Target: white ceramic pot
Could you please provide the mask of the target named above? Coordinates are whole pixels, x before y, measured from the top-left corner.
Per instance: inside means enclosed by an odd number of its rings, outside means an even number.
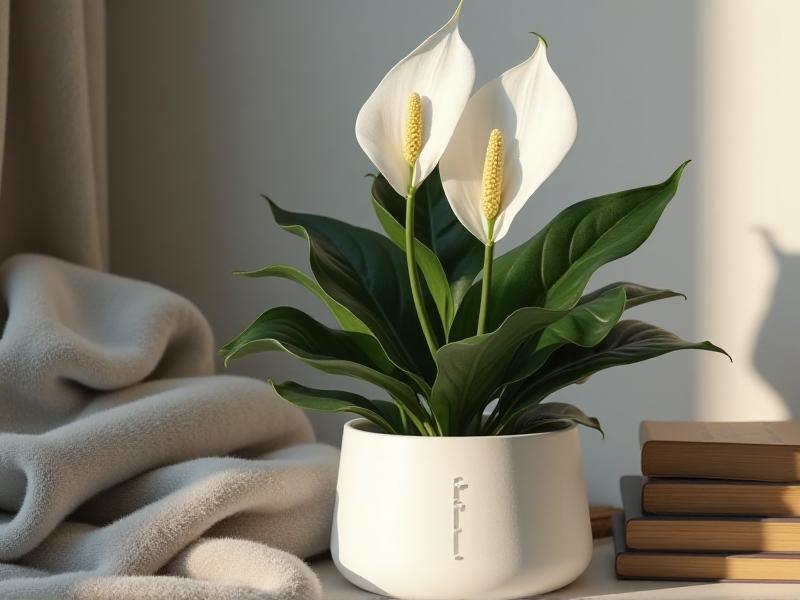
[[[405,599],[435,600],[458,599],[511,599],[547,592],[570,583],[584,571],[591,559],[592,541],[578,431],[575,425],[559,431],[523,435],[482,437],[418,437],[383,434],[362,418],[348,422],[344,429],[331,548],[336,566],[346,579],[369,592]]]

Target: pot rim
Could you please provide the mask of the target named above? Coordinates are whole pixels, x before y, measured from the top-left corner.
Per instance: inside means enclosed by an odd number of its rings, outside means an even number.
[[[389,433],[378,430],[372,431],[363,427],[365,425],[376,427],[371,421],[362,417],[357,417],[346,422],[343,427],[343,431],[350,430],[360,435],[397,439],[405,439],[423,442],[438,443],[449,440],[474,440],[515,440],[550,437],[569,433],[577,428],[577,424],[571,422],[566,428],[550,431],[515,434],[468,436],[415,436]]]

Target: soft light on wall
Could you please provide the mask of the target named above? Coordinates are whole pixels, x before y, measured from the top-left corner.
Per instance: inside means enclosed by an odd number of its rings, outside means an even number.
[[[764,420],[800,418],[800,188],[798,184],[800,125],[800,38],[796,35],[800,17],[800,3],[792,0],[753,1],[743,0],[715,0],[702,3],[699,18],[699,139],[698,198],[701,210],[695,230],[700,252],[695,281],[703,303],[697,303],[697,323],[707,335],[723,344],[734,357],[734,367],[705,359],[697,385],[695,417],[705,420]]]

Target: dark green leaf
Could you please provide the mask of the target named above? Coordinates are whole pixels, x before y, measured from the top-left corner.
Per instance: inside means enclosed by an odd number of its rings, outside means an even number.
[[[302,408],[325,412],[350,412],[367,418],[388,433],[403,433],[403,425],[399,410],[393,403],[379,400],[369,400],[353,393],[336,390],[324,390],[309,388],[293,382],[286,382],[279,384],[269,380],[278,395],[284,399]]]
[[[555,402],[548,402],[536,405],[523,413],[516,421],[513,428],[509,433],[519,434],[545,431],[554,424],[571,422],[595,429],[605,436],[598,420],[594,417],[588,416],[578,408],[570,404]],[[507,432],[501,431],[497,434],[502,434]]]
[[[313,278],[293,267],[286,265],[272,265],[253,271],[241,271],[234,274],[252,278],[259,277],[275,277],[284,278],[300,284],[317,296],[328,308],[343,330],[371,334],[370,329],[347,308],[328,295]]]
[[[450,286],[454,306],[457,307],[482,267],[483,255],[483,244],[463,227],[452,211],[442,188],[440,177],[437,168],[419,187],[416,193],[415,226],[415,235],[420,242],[433,251],[440,261]],[[394,191],[383,176],[378,175],[373,183],[372,193],[374,201],[404,229],[406,200]],[[386,227],[386,223],[381,219],[382,226]]]
[[[684,294],[670,290],[654,288],[635,283],[625,282],[616,282],[600,288],[583,296],[578,304],[584,304],[593,300],[609,290],[617,288],[622,288],[625,290],[626,298],[625,310],[641,305],[658,300],[676,297],[687,298]]]
[[[325,217],[284,211],[269,200],[275,221],[286,230],[303,237],[309,241],[311,268],[319,284],[328,295],[347,308],[370,329],[393,362],[403,369],[421,376],[431,382],[435,375],[433,362],[418,321],[408,280],[404,254],[390,240],[375,232]]]
[[[275,307],[265,312],[242,333],[220,349],[224,357],[226,366],[231,359],[257,352],[270,351],[283,351],[324,372],[358,378],[383,388],[395,399],[421,419],[429,420],[413,390],[403,381],[403,373],[391,363],[378,342],[371,336],[355,332],[338,331],[327,327],[301,311],[290,307]]]
[[[555,350],[567,344],[573,344],[584,347],[593,347],[600,343],[618,322],[626,306],[626,296],[623,288],[612,288],[601,295],[583,304],[578,305],[561,318],[544,329],[541,335],[525,344],[518,353],[511,368],[515,375],[514,381],[528,376],[538,370]]]
[[[494,332],[448,344],[437,353],[438,376],[432,391],[431,407],[441,427],[461,434],[472,423],[476,423],[484,408],[496,395],[499,388],[523,378],[536,371],[558,347],[571,343],[589,346],[599,344],[618,320],[625,306],[625,294],[621,288],[617,288],[584,305],[580,305],[569,311],[554,311],[533,307],[517,310]],[[506,408],[501,402],[498,408],[501,412]]]
[[[618,287],[605,291],[602,295],[577,306],[568,313],[544,329],[540,335],[531,339],[520,348],[511,364],[506,381],[512,383],[528,377],[540,369],[550,356],[558,349],[568,344],[572,344],[583,347],[593,347],[600,343],[618,322],[626,305],[626,296],[623,288]],[[496,409],[497,416],[501,418],[510,410],[514,409],[512,402],[515,398],[504,393]]]
[[[583,348],[571,345],[565,346],[555,352],[539,372],[507,388],[503,395],[513,399],[514,411],[506,420],[511,422],[526,410],[559,389],[583,380],[597,372],[611,367],[636,363],[678,350],[691,349],[711,351],[728,355],[725,351],[709,342],[688,342],[669,332],[650,324],[634,320],[620,321],[599,345],[591,348]]]
[[[444,435],[464,435],[468,433],[469,426],[480,418],[484,408],[495,396],[496,389],[505,383],[508,366],[519,346],[546,326],[563,317],[566,311],[555,311],[528,306],[515,312],[494,332],[469,338],[443,346],[436,354],[438,374],[433,386],[429,403],[432,411]]]
[[[499,326],[507,316],[521,307],[538,306],[554,309],[570,308],[576,304],[592,274],[603,265],[631,253],[648,238],[666,206],[675,194],[685,163],[664,182],[658,185],[620,192],[591,199],[573,205],[563,211],[529,241],[497,259],[494,264],[491,289],[492,293],[486,328],[491,330]],[[451,329],[449,340],[459,340],[474,334],[480,302],[480,281],[472,286],[458,310]]]

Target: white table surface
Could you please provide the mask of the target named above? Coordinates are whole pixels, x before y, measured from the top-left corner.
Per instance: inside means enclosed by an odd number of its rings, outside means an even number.
[[[716,583],[629,581],[616,580],[613,572],[614,546],[609,538],[595,542],[593,559],[587,571],[574,583],[560,590],[536,597],[555,600],[585,600],[599,598],[613,600],[670,600],[674,599],[691,600],[796,600],[800,599],[800,584]],[[327,559],[310,563],[322,582],[324,600],[377,600],[385,597],[360,590],[349,583],[339,574],[331,560]]]

